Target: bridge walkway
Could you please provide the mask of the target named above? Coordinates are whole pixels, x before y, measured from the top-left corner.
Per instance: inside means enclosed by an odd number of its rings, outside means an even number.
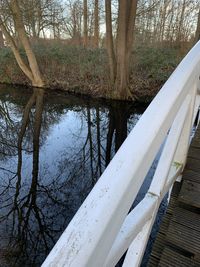
[[[160,228],[155,241],[148,265],[148,267],[157,267],[155,266],[164,267],[195,267],[200,266],[200,124],[191,143],[188,155],[187,162],[182,178],[181,183],[175,182],[172,191],[168,208],[160,226]]]

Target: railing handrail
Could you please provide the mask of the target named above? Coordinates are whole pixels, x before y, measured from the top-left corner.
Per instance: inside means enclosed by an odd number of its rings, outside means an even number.
[[[116,154],[90,193],[46,259],[42,266],[81,266],[94,267],[101,266],[114,266],[116,253],[112,253],[112,248],[115,240],[118,235],[129,210],[159,149],[178,115],[181,119],[182,135],[177,136],[178,141],[175,145],[174,154],[172,155],[172,160],[183,166],[185,161],[188,145],[189,135],[192,125],[192,119],[194,115],[194,105],[198,106],[199,102],[195,104],[197,88],[199,84],[200,64],[200,43],[197,43],[179,65],[149,106]],[[144,212],[149,215],[148,222],[141,215],[142,229],[133,223],[127,231],[133,233],[132,238],[137,240],[136,235],[142,232],[145,243],[147,239],[163,194],[157,194],[153,195],[151,191],[151,195],[148,199],[152,199],[152,214],[148,214],[150,209]],[[174,167],[170,163],[170,169],[167,169],[165,175],[163,183],[163,192],[168,188],[180,172],[181,168]],[[140,260],[145,247],[140,241],[141,248],[140,253],[140,259],[135,259],[132,266],[136,266]],[[130,253],[127,253],[127,259],[124,264],[128,264]],[[119,240],[119,247],[124,245],[123,240]],[[133,221],[137,219],[133,209]],[[129,249],[135,249],[134,244]],[[183,148],[181,153],[180,145]],[[109,259],[111,254],[114,255]]]

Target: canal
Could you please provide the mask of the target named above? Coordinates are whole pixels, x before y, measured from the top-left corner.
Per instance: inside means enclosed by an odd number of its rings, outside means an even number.
[[[8,86],[0,86],[0,239],[0,267],[27,266],[40,266],[43,261],[86,197],[128,134],[135,125],[145,109],[127,102],[120,102],[104,100],[96,100],[64,93],[46,92],[42,90]],[[149,178],[137,198],[136,202],[141,198],[150,182]]]

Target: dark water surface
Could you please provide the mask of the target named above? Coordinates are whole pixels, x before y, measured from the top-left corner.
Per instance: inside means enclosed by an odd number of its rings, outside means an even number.
[[[31,90],[23,88],[14,88],[1,85],[0,90],[0,263],[0,267],[25,266],[40,266],[43,261],[86,197],[115,153],[138,120],[145,109],[136,107],[132,104],[109,101],[98,101],[64,94],[46,93],[41,90]]]

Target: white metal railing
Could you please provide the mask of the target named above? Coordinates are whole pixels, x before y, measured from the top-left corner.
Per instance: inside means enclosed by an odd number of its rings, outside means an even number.
[[[58,267],[64,266],[83,267],[107,267],[114,266],[126,250],[128,249],[123,266],[125,267],[138,266],[141,261],[152,226],[160,204],[164,196],[169,190],[175,180],[181,173],[184,167],[188,150],[191,130],[200,103],[199,90],[200,60],[200,43],[198,43],[188,54],[179,65],[149,106],[123,144],[98,181],[48,256],[42,266],[45,267],[49,266]],[[128,214],[130,208],[159,149],[166,137],[166,141],[150,187],[144,199]]]

